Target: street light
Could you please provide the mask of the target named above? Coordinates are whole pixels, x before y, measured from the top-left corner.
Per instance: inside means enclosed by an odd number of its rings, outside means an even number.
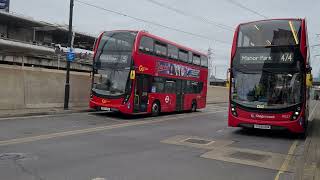
[[[69,82],[70,76],[70,61],[71,60],[67,59],[67,65],[66,70],[67,68],[66,75],[65,89],[64,104],[64,108],[66,111],[69,107],[69,102],[70,86]],[[68,41],[68,45],[70,49],[71,52],[72,46],[72,37],[73,35],[72,30],[73,16],[73,12],[74,0],[70,0],[70,6],[69,23]]]

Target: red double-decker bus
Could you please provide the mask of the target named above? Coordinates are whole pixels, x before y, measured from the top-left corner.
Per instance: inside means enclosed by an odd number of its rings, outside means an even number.
[[[312,83],[311,69],[309,58],[309,52],[306,21],[303,19],[273,19],[240,24],[237,28],[234,37],[231,55],[230,82],[230,103],[228,121],[229,126],[250,128],[267,129],[286,129],[292,132],[299,133],[305,133],[307,129],[308,117],[309,88]]]
[[[90,107],[98,110],[113,111],[118,111],[127,114],[139,114],[148,113],[153,115],[157,115],[162,112],[183,111],[195,111],[206,106],[207,83],[208,69],[208,60],[206,55],[199,52],[177,44],[156,36],[144,31],[110,31],[101,34],[96,43],[93,68],[92,91],[90,102]]]

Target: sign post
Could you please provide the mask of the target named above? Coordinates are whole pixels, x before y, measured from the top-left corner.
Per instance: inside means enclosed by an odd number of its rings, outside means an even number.
[[[74,52],[72,50],[72,39],[73,35],[72,30],[73,12],[74,0],[70,0],[70,7],[69,24],[69,28],[68,41],[69,51],[67,55],[67,65],[66,70],[67,68],[66,76],[65,91],[64,104],[64,108],[66,111],[69,107],[69,101],[70,85],[69,81],[70,77],[70,62],[74,60],[75,56]]]
[[[75,53],[73,49],[71,48],[69,48],[69,49],[66,56],[68,62],[73,62],[75,59]]]

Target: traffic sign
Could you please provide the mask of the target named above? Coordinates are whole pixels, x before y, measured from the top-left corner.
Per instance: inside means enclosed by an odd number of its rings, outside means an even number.
[[[75,59],[75,53],[72,49],[68,49],[70,50],[67,52],[66,58],[67,56],[67,61],[73,62]]]

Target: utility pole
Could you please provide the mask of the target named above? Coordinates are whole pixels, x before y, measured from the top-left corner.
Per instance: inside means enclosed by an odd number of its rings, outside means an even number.
[[[213,55],[212,49],[210,46],[208,49],[208,59],[209,63],[208,61],[209,71],[209,79],[212,75],[213,67],[213,59],[212,55]]]
[[[64,108],[66,111],[69,107],[69,103],[70,85],[69,81],[70,77],[70,63],[71,63],[68,59],[67,61],[67,65],[66,70],[67,68],[66,75],[65,89],[64,104]],[[70,0],[69,24],[68,42],[68,46],[69,46],[71,52],[72,46],[72,38],[73,34],[72,30],[73,16],[73,12],[74,0]]]
[[[217,66],[213,66],[215,67],[214,75],[216,79],[216,74]]]

